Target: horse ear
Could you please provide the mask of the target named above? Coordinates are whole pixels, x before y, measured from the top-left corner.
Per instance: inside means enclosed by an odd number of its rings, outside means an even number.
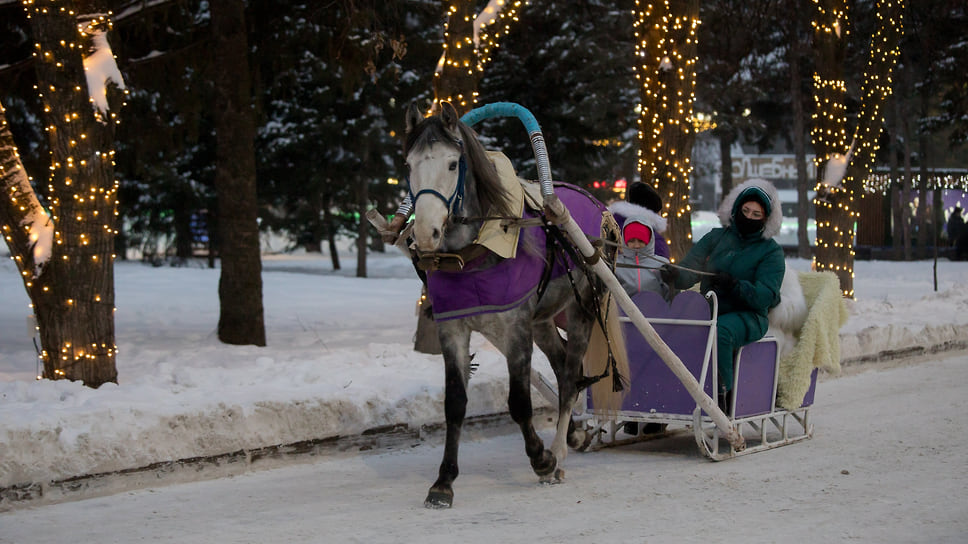
[[[450,102],[441,102],[441,119],[445,127],[457,134],[457,124],[459,117],[456,110]]]
[[[408,133],[422,121],[423,117],[415,101],[412,101],[407,109],[405,117],[406,121],[406,132]]]

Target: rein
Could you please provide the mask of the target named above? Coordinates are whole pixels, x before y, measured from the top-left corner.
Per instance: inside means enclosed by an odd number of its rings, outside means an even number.
[[[415,250],[417,266],[422,271],[433,271],[438,270],[454,272],[463,270],[467,263],[481,256],[490,250],[479,244],[471,244],[455,252],[422,252]],[[544,226],[544,222],[540,217],[532,218],[520,218],[500,216],[467,217],[463,216],[451,216],[447,219],[452,223],[468,225],[477,222],[489,220],[501,220],[501,225],[503,229],[514,228],[521,228],[533,226]]]
[[[670,262],[661,261],[653,255],[643,255],[643,257],[650,259],[676,269],[687,271],[698,275],[707,276],[714,276],[716,273],[693,269]],[[624,244],[601,239],[598,239],[602,244],[619,248],[625,247]],[[646,266],[618,263],[614,266],[621,268],[651,268]]]
[[[617,362],[612,349],[612,341],[609,337],[606,324],[607,316],[601,312],[603,297],[611,296],[606,289],[597,287],[591,267],[597,260],[603,257],[601,249],[608,241],[600,238],[594,243],[597,247],[594,255],[586,258],[567,240],[566,236],[557,225],[547,224],[545,229],[548,240],[549,254],[554,251],[556,259],[565,259],[566,254],[581,271],[592,287],[590,291],[594,308],[592,314],[605,336],[608,355],[608,361],[604,371],[596,376],[586,376],[577,381],[578,390],[582,390],[607,377],[611,374],[613,391],[622,391],[628,384],[618,371]],[[585,306],[582,301],[570,267],[566,267],[566,274],[572,287],[576,300],[581,308]],[[557,246],[557,251],[552,250],[552,246]]]

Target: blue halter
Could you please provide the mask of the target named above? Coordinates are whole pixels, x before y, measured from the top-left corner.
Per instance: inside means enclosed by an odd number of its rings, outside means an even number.
[[[465,192],[465,180],[467,167],[465,157],[463,153],[463,143],[460,139],[456,140],[461,152],[458,164],[458,180],[454,191],[449,198],[446,197],[438,191],[434,189],[423,189],[414,194],[411,188],[409,173],[407,174],[406,178],[410,200],[412,205],[416,205],[417,198],[424,194],[429,194],[435,196],[443,201],[447,208],[449,213],[453,213],[462,211]]]

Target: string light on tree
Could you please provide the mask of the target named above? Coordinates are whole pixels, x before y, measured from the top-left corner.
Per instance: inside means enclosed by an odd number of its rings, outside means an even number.
[[[688,225],[691,209],[689,205],[692,143],[697,125],[705,123],[693,114],[696,78],[695,66],[697,59],[698,3],[692,13],[690,9],[680,10],[669,1],[645,2],[637,0],[633,12],[633,27],[638,61],[635,67],[635,76],[639,83],[641,100],[638,109],[638,135],[637,168],[642,181],[653,185],[665,196],[663,216],[670,218],[669,231],[672,239],[691,240],[691,229]],[[684,230],[684,235],[676,236],[679,229]]]
[[[861,94],[861,107],[849,145],[845,102],[846,86],[839,72],[842,68],[848,17],[846,1],[842,0],[815,0],[816,18],[813,22],[815,45],[821,54],[814,77],[816,107],[812,137],[817,154],[815,158],[818,175],[815,203],[817,210],[817,236],[814,266],[818,271],[831,270],[839,276],[844,297],[853,298],[854,237],[859,216],[855,203],[870,189],[864,185],[875,159],[883,123],[882,107],[891,92],[891,72],[898,56],[898,44],[902,29],[903,1],[884,0],[874,3],[879,25],[871,39],[870,54]]]
[[[44,378],[87,379],[100,369],[99,361],[110,358],[112,370],[117,350],[113,340],[113,317],[105,322],[103,315],[112,316],[115,310],[113,292],[113,239],[116,234],[118,180],[114,178],[113,130],[103,130],[97,126],[115,126],[119,121],[117,113],[108,106],[109,99],[123,106],[124,84],[105,36],[111,29],[111,13],[82,14],[74,11],[72,2],[22,0],[28,17],[44,19],[33,27],[38,38],[33,52],[43,86],[35,87],[48,118],[46,129],[52,150],[48,186],[49,224],[53,227],[49,243],[34,242],[34,248],[48,247],[52,258],[30,273],[25,263],[20,265],[36,313],[44,348],[40,354],[44,364]],[[70,20],[76,30],[72,38],[50,39]],[[116,369],[104,376],[92,377],[100,383],[116,380]],[[74,277],[84,278],[85,284],[72,283]],[[71,324],[85,322],[87,326],[76,327]],[[55,350],[51,340],[60,341]]]
[[[473,107],[478,97],[477,84],[494,50],[498,48],[500,38],[508,34],[513,23],[517,21],[520,9],[528,5],[530,1],[491,0],[480,13],[473,15],[471,2],[463,1],[449,6],[444,26],[444,38],[443,51],[434,74],[436,95],[434,102],[449,101],[461,111],[465,111]]]

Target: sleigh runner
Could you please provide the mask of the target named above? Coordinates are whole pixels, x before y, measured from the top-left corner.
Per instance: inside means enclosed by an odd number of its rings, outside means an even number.
[[[769,336],[741,348],[735,358],[735,374],[732,392],[722,409],[747,442],[744,450],[738,450],[722,439],[719,430],[708,415],[704,413],[635,327],[624,316],[626,348],[630,355],[629,390],[619,411],[614,413],[596,409],[593,394],[588,390],[576,410],[576,420],[583,422],[589,434],[588,448],[619,445],[634,442],[665,426],[679,426],[692,431],[700,451],[706,456],[715,461],[774,448],[810,438],[814,432],[808,416],[816,388],[817,370],[811,371],[809,388],[800,406],[792,410],[780,408],[776,404],[780,369],[780,349],[776,337]],[[711,292],[705,296],[695,291],[684,291],[675,297],[670,307],[658,294],[647,292],[635,294],[633,300],[665,343],[674,351],[710,397],[718,389],[716,367],[716,295]]]

